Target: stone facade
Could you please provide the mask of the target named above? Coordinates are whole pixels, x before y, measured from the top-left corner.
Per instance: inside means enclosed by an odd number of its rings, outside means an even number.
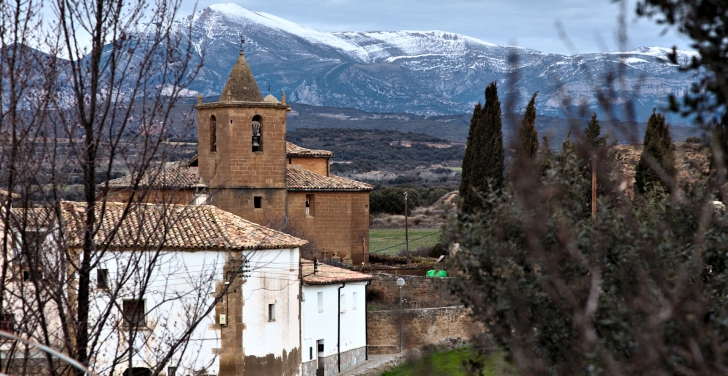
[[[219,188],[209,190],[211,194],[210,196],[209,203],[255,223],[266,225],[276,218],[280,218],[286,214],[286,208],[287,192],[285,189],[265,188]],[[256,197],[259,197],[260,208],[256,208]]]
[[[137,191],[134,196],[136,201],[140,200],[145,203],[166,204],[184,204],[184,205],[192,203],[194,192],[192,189],[151,189],[146,192],[141,192]],[[104,198],[109,202],[126,202],[130,200],[132,191],[128,189],[115,189],[110,191]],[[100,195],[98,199],[103,199]]]
[[[286,116],[289,109],[283,97],[281,103],[271,96],[262,101],[256,101],[259,95],[251,72],[242,53],[225,87],[231,87],[232,93],[223,92],[218,102],[202,104],[201,98],[196,108],[198,113],[198,172],[200,177],[208,186],[211,204],[249,220],[263,225],[277,222],[284,217],[290,218],[293,225],[300,228],[307,238],[314,242],[320,257],[336,257],[357,264],[367,260],[369,215],[369,190],[353,192],[349,191],[320,189],[313,192],[292,192],[287,184],[286,170],[289,166],[298,166],[321,176],[330,177],[329,157],[332,153],[325,151],[313,151],[294,146],[299,154],[292,154],[289,158],[286,140]],[[315,198],[312,215],[306,215],[306,195]],[[253,147],[254,123],[260,125],[259,147]]]
[[[460,304],[459,299],[450,293],[448,286],[448,278],[439,278],[420,276],[400,275],[396,275],[384,273],[374,273],[372,282],[367,288],[368,301],[393,309],[398,308],[399,302],[399,288],[396,284],[396,280],[401,277],[405,280],[405,285],[402,289],[403,306],[406,308],[426,308],[455,306]]]
[[[322,258],[338,257],[357,266],[365,261],[368,252],[369,236],[369,192],[288,192],[288,215],[292,222],[303,230],[309,240],[313,242],[317,251],[317,257]],[[307,196],[312,204],[307,216],[305,207]]]
[[[295,157],[288,157],[288,165],[295,165],[300,166],[308,170],[323,176],[330,176],[330,171],[329,158],[325,157],[311,157],[307,158]]]
[[[479,323],[473,322],[469,315],[469,310],[461,306],[448,307],[417,309],[403,309],[402,314],[402,325],[403,351],[424,345],[436,343],[446,338],[470,338],[485,331]],[[367,340],[370,355],[394,353],[399,352],[400,310],[388,310],[386,311],[369,311],[367,322],[368,327]]]
[[[285,178],[286,130],[286,113],[289,107],[282,104],[258,103],[216,103],[197,105],[198,117],[198,153],[199,173],[209,187],[244,188],[258,187],[275,188],[286,188]],[[253,118],[259,119],[261,136],[259,151],[253,151]],[[216,151],[211,151],[212,139],[213,116],[216,130]]]

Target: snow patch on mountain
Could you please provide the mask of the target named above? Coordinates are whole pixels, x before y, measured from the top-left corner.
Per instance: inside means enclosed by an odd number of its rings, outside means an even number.
[[[250,27],[254,26],[259,27],[264,27],[277,30],[284,33],[294,35],[310,42],[324,44],[337,49],[344,51],[348,54],[362,58],[366,58],[366,52],[360,47],[347,41],[342,39],[331,33],[323,32],[312,29],[264,12],[254,12],[241,7],[239,5],[231,3],[211,5],[208,9],[217,12],[229,21],[235,22],[243,26],[242,30],[245,31],[245,26]]]

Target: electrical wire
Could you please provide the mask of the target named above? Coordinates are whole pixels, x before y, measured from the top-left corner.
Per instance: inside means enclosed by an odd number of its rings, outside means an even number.
[[[377,250],[373,251],[370,251],[369,254],[377,253],[394,248],[407,244],[407,242],[403,242],[403,243],[396,244],[392,246]],[[430,237],[435,235],[439,235],[441,233],[438,231],[431,234],[426,235],[421,237],[409,240],[410,243],[418,240]]]

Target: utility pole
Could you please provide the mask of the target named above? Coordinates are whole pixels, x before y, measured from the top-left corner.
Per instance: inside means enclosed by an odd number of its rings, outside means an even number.
[[[411,262],[411,257],[409,249],[408,236],[408,192],[406,191],[404,192],[405,204],[405,237],[406,243],[407,260],[406,262],[408,266]]]

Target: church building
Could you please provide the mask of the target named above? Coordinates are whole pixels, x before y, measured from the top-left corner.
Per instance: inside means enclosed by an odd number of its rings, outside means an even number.
[[[263,98],[242,50],[241,51],[217,102],[204,103],[200,94],[196,107],[198,115],[198,155],[190,161],[168,163],[139,177],[127,176],[109,181],[108,201],[125,201],[140,195],[139,190],[145,190],[143,201],[159,203],[208,203],[252,222],[265,225],[287,221],[297,230],[296,235],[312,242],[316,258],[335,258],[357,265],[368,261],[369,235],[369,193],[375,188],[371,185],[330,174],[330,159],[334,154],[328,151],[308,149],[286,142],[286,116],[290,108],[286,103],[285,92],[279,100],[270,94]]]

